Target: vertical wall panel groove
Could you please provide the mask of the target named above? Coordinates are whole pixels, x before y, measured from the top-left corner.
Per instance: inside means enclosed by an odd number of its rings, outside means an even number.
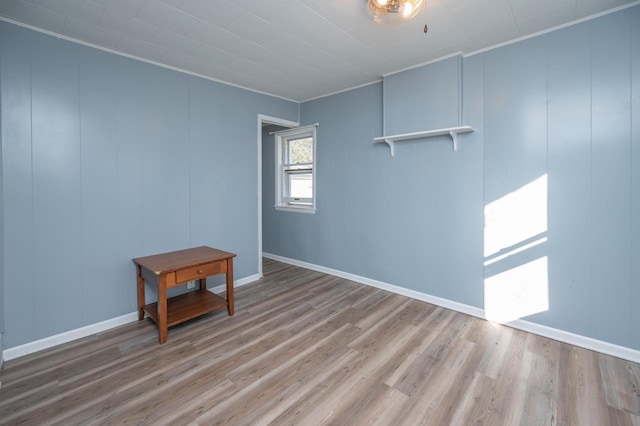
[[[630,82],[630,66],[631,20],[629,14],[614,14],[591,22],[592,33],[592,88],[593,92],[592,141],[592,192],[593,196],[592,249],[591,267],[592,273],[592,333],[596,338],[627,342],[632,332],[630,291],[631,281],[630,271],[631,265],[631,207],[630,192],[631,172],[629,163],[631,143],[629,130],[630,118],[629,100],[631,91]],[[616,323],[617,327],[611,327],[610,323]]]

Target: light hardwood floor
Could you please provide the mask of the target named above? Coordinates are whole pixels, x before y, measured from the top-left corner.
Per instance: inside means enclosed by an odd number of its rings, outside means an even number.
[[[264,259],[265,279],[236,289],[236,315],[228,318],[225,309],[170,329],[166,345],[159,345],[156,326],[148,319],[5,363],[0,376],[0,424],[108,424],[196,424],[355,425],[359,424],[406,425],[640,425],[640,366],[635,364],[474,318],[435,306],[331,276]]]

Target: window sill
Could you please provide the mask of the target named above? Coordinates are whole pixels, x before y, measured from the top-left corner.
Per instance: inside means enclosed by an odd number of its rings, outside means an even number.
[[[301,207],[281,206],[274,206],[275,210],[280,211],[296,212],[297,213],[315,214],[316,210],[315,208],[311,207]]]

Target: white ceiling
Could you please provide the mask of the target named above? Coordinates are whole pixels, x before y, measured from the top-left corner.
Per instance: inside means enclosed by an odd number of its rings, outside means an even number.
[[[0,0],[0,16],[88,43],[225,82],[297,101],[302,101],[376,81],[380,76],[459,52],[468,53],[561,25],[621,6],[640,3],[628,0],[427,0],[427,10],[409,23],[401,26],[387,27],[376,24],[368,17],[365,0],[12,0]],[[422,33],[426,17],[429,28],[428,34]]]

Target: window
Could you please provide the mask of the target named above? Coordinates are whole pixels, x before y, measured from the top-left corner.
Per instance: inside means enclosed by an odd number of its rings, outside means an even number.
[[[315,155],[316,125],[275,132],[276,154],[276,192],[275,208],[279,210],[297,211],[308,213],[315,213]]]

